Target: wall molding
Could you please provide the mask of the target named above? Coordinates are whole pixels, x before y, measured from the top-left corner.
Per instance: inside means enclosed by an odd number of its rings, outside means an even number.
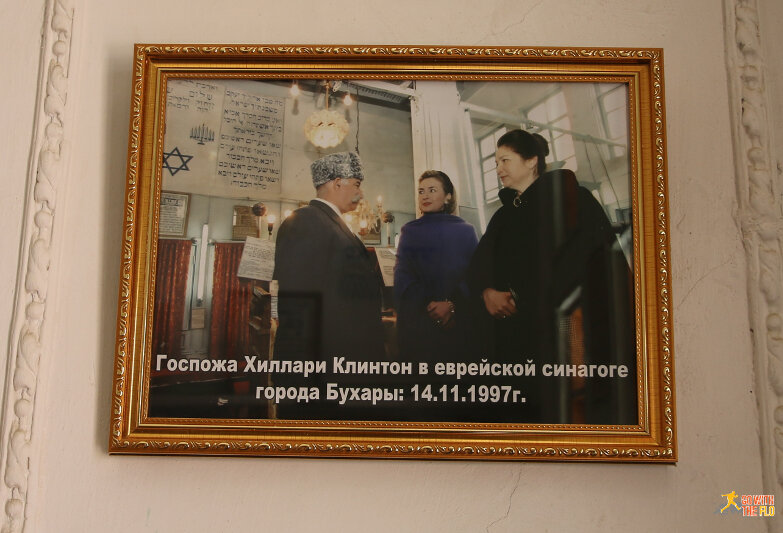
[[[726,56],[728,76],[737,197],[737,222],[742,234],[748,268],[748,292],[753,350],[756,396],[759,409],[760,442],[764,493],[781,494],[783,487],[783,222],[779,187],[771,142],[772,118],[769,110],[765,76],[766,70],[759,21],[759,0],[724,0]],[[783,531],[783,523],[769,520],[770,530]]]
[[[22,532],[25,525],[31,465],[32,430],[40,359],[46,353],[42,340],[47,311],[47,293],[50,276],[50,263],[58,181],[64,176],[63,143],[66,129],[65,115],[74,11],[70,0],[45,0],[34,125],[26,179],[26,192],[22,228],[22,244],[18,264],[14,307],[8,349],[3,396],[2,433],[0,437],[2,485],[4,504],[2,533]]]

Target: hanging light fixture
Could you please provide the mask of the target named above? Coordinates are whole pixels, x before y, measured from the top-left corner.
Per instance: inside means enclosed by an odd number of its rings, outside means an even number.
[[[329,109],[330,91],[332,87],[330,81],[325,82],[325,108],[317,111],[310,115],[305,122],[304,131],[306,138],[315,146],[321,148],[330,148],[336,146],[343,141],[349,130],[349,125],[343,116],[339,113]]]

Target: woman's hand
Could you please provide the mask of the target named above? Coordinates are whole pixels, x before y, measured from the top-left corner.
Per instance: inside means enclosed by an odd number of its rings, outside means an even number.
[[[496,290],[491,288],[486,288],[482,294],[485,306],[490,315],[498,319],[503,319],[516,313],[517,309],[510,292]]]
[[[436,324],[445,328],[453,325],[452,319],[454,312],[454,308],[453,303],[446,301],[433,301],[428,304],[427,309],[428,314],[431,319],[436,322]]]

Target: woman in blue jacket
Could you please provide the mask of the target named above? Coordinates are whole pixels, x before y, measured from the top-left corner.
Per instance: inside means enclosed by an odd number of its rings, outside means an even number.
[[[417,192],[418,206],[423,216],[404,225],[401,231],[395,270],[395,292],[398,315],[397,323],[400,358],[407,361],[425,361],[434,362],[463,361],[476,356],[470,334],[472,322],[465,274],[472,255],[477,245],[477,238],[473,226],[454,214],[456,199],[454,187],[449,177],[441,171],[429,170],[420,175]]]

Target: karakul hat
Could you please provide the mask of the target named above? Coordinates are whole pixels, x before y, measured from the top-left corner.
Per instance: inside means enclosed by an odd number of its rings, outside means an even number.
[[[360,180],[364,179],[361,162],[357,153],[353,152],[340,152],[327,155],[315,161],[311,165],[311,170],[313,183],[316,188],[321,185],[337,178],[341,178],[348,179],[352,178]]]

